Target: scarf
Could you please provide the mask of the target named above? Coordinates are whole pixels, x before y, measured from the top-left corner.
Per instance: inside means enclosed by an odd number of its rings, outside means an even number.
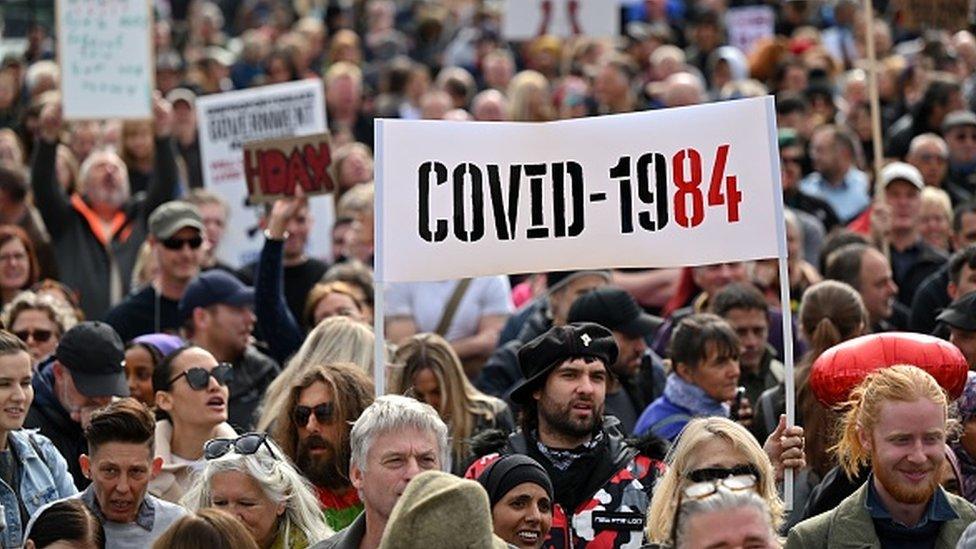
[[[961,475],[961,486],[962,496],[972,503],[976,497],[976,461],[957,441],[949,444],[957,458]]]
[[[536,440],[537,446],[540,452],[549,459],[553,466],[561,471],[565,471],[578,459],[582,456],[589,453],[601,443],[604,436],[601,429],[587,442],[572,449],[557,449],[548,447],[539,441],[538,432],[533,432],[533,436]]]
[[[706,394],[704,390],[697,386],[684,380],[673,372],[667,379],[663,395],[672,403],[688,410],[692,416],[701,417],[707,417],[716,416],[728,418],[730,414],[730,408],[727,404],[718,402]]]

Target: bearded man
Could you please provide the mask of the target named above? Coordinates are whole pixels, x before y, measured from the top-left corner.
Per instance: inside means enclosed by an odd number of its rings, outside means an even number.
[[[854,391],[842,425],[841,437],[836,449],[838,460],[849,476],[855,475],[861,466],[870,464],[871,474],[863,486],[832,510],[802,522],[789,532],[786,548],[869,547],[955,547],[966,527],[976,519],[976,510],[964,499],[944,491],[939,484],[945,459],[947,420],[947,397],[932,375],[914,366],[902,365],[879,370],[869,375]]]
[[[352,364],[336,364],[310,367],[290,388],[287,399],[275,415],[276,419],[270,430],[273,437],[306,478],[314,485],[328,524],[337,532],[352,523],[363,510],[363,505],[349,478],[350,453],[350,432],[352,425],[373,401],[374,390],[373,383],[361,368]]]

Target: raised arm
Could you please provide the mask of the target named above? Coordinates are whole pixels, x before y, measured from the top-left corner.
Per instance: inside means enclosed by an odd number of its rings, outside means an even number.
[[[155,133],[155,153],[154,174],[148,189],[146,204],[143,212],[144,220],[147,220],[152,211],[161,204],[175,198],[179,179],[175,145],[172,135],[173,118],[172,105],[156,91],[153,102],[153,110]]]
[[[71,208],[69,198],[56,179],[56,152],[62,127],[62,110],[60,102],[54,102],[47,105],[42,109],[39,121],[38,139],[31,163],[31,183],[34,195],[34,202],[54,240],[63,233]]]

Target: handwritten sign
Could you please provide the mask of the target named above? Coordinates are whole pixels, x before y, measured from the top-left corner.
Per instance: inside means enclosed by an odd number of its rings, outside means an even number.
[[[766,38],[773,38],[775,31],[775,13],[772,7],[765,5],[758,6],[746,6],[729,8],[726,14],[725,20],[729,38],[729,44],[736,47],[746,54],[750,54],[759,40]]]
[[[618,267],[668,267],[779,257],[777,214],[782,204],[778,175],[772,98],[766,97],[683,108],[539,124],[385,120],[377,121],[377,231],[384,245],[377,252],[376,277],[383,282],[435,280],[521,272]]]
[[[151,34],[153,21],[150,3],[146,0],[57,0],[57,37],[59,61],[62,68],[61,81],[65,119],[97,119],[102,118],[147,119],[152,117],[153,65]]]
[[[244,167],[249,196],[254,203],[269,202],[284,196],[294,196],[296,188],[300,186],[306,195],[313,195],[330,193],[335,189],[329,134],[325,133],[302,137],[246,143],[244,147]]]
[[[600,37],[612,37],[620,34],[620,2],[603,0],[505,0],[502,33],[507,40],[528,40],[544,35],[567,37],[582,35]]]
[[[199,97],[196,102],[204,181],[205,187],[223,197],[230,207],[231,222],[218,250],[219,259],[234,266],[246,264],[256,258],[264,242],[258,224],[259,208],[251,207],[248,198],[247,176],[244,160],[244,148],[247,143],[323,134],[327,129],[323,81],[315,79],[260,87]],[[325,198],[313,198],[309,203],[311,217],[322,227],[328,227],[334,217],[333,201]],[[328,230],[311,230],[309,236],[309,254],[325,258],[332,249]]]

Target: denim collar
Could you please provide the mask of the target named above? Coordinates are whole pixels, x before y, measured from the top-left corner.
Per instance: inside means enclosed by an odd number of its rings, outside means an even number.
[[[891,514],[884,506],[873,483],[874,476],[872,472],[867,481],[868,492],[865,505],[873,519],[889,520],[891,524],[907,530],[915,530],[923,527],[930,522],[946,522],[959,518],[958,514],[953,510],[942,488],[937,487],[919,523],[912,527],[906,526],[894,520]]]
[[[140,506],[136,517],[134,523],[145,530],[151,532],[154,526],[155,512],[154,498],[148,493],[146,493]],[[109,521],[104,515],[96,498],[94,490],[94,484],[92,484],[81,494],[80,498],[93,513],[100,523],[104,524]]]

